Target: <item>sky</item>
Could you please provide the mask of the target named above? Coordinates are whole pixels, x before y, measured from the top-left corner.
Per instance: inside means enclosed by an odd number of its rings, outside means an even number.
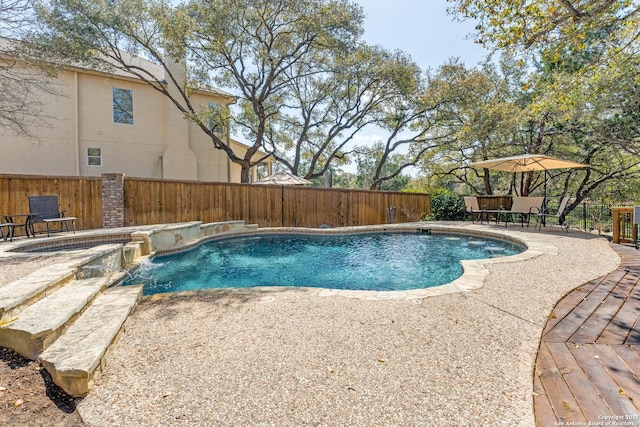
[[[467,37],[474,31],[474,23],[470,21],[462,22],[457,21],[445,11],[450,4],[445,0],[354,0],[362,7],[365,15],[364,26],[365,30],[364,39],[368,44],[375,44],[391,50],[399,49],[411,55],[414,61],[424,70],[429,68],[436,69],[450,58],[458,57],[468,66],[475,66],[485,58],[487,51]],[[382,140],[384,136],[379,128],[367,127],[356,136],[350,145],[363,145]],[[356,170],[355,164],[340,168],[353,174]],[[236,139],[243,140],[241,136],[235,134]]]
[[[449,3],[444,0],[356,0],[365,13],[364,26],[365,30],[364,39],[367,43],[380,45],[391,50],[400,49],[409,54],[424,71],[429,68],[436,69],[450,58],[457,57],[468,66],[474,66],[485,59],[488,52],[468,37],[474,30],[475,25],[472,21],[459,22],[446,12]],[[381,129],[370,126],[358,133],[350,145],[366,145],[385,139]],[[340,168],[347,172],[355,173],[357,167],[353,163]],[[414,170],[407,170],[412,175]]]
[[[435,69],[452,57],[458,57],[469,66],[473,66],[484,59],[487,53],[483,48],[466,37],[474,31],[474,23],[470,21],[462,22],[454,21],[452,16],[447,14],[446,9],[451,4],[443,0],[356,0],[363,9],[365,14],[365,30],[364,39],[371,44],[378,44],[389,49],[400,49],[410,54],[416,63],[424,69],[430,67]]]

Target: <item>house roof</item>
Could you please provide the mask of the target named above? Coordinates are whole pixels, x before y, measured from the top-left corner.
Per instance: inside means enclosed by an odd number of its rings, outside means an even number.
[[[275,160],[272,155],[268,155],[268,154],[261,150],[258,150],[254,155],[254,160],[257,156],[257,158],[264,158],[263,162],[270,163],[274,162]],[[250,146],[239,141],[233,138],[230,138],[229,140],[232,146],[238,146],[242,149],[246,151],[250,148]]]
[[[160,81],[167,82],[167,74],[165,68],[161,65],[148,60],[144,58],[125,51],[120,51],[123,62],[133,66],[138,67],[152,77]],[[237,97],[229,93],[215,87],[203,84],[191,85],[190,88],[199,92],[208,93],[227,98],[237,99]],[[122,77],[137,79],[139,78],[134,74],[118,68],[114,68],[110,73],[110,74]],[[114,66],[117,65],[116,61],[108,57],[105,61],[112,63]],[[77,68],[91,69],[90,68],[82,65]]]
[[[166,71],[162,65],[153,62],[140,56],[124,51],[119,51],[123,62],[139,68],[143,72],[148,73],[149,77],[162,82],[167,82],[167,76]],[[136,80],[140,78],[132,73],[122,69],[116,68],[118,64],[114,59],[102,57],[107,63],[111,63],[114,67],[109,70],[95,68],[86,64],[78,63],[74,63],[66,66],[73,69],[99,73],[109,75]],[[231,99],[235,101],[237,97],[223,90],[204,84],[190,85],[190,89],[202,93],[215,95],[224,98]],[[4,37],[0,37],[0,56],[12,56],[16,46],[20,43],[20,41]]]

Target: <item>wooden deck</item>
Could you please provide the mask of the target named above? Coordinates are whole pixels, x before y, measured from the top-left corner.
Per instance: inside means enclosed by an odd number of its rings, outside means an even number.
[[[534,408],[537,426],[582,425],[621,425],[640,426],[640,252],[631,246],[612,245],[622,258],[621,266],[616,271],[578,287],[562,299],[554,309],[543,332],[534,375]]]

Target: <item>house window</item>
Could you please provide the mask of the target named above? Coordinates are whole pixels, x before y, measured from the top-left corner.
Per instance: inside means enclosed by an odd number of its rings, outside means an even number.
[[[260,163],[256,165],[255,164],[256,176],[257,180],[259,180],[265,178],[269,175],[268,170],[268,164],[264,163]]]
[[[87,158],[88,166],[102,166],[102,157],[101,148],[88,148],[87,151]]]
[[[113,117],[114,123],[127,124],[133,124],[133,91],[131,90],[116,88],[112,88],[113,98]]]
[[[229,126],[229,112],[228,108],[214,103],[208,103],[208,111],[209,129],[213,132],[221,139],[226,139],[227,135],[227,131]]]

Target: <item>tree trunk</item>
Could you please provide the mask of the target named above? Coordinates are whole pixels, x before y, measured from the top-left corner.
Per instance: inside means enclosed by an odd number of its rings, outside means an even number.
[[[487,195],[491,195],[493,194],[491,185],[490,180],[490,174],[489,169],[485,168],[484,171],[483,179],[485,190],[485,194]]]
[[[527,172],[522,172],[521,190],[520,192],[523,197],[529,196],[533,174],[532,170]]]
[[[241,166],[241,183],[250,183],[251,174],[250,173],[250,167],[249,163],[242,163]]]

